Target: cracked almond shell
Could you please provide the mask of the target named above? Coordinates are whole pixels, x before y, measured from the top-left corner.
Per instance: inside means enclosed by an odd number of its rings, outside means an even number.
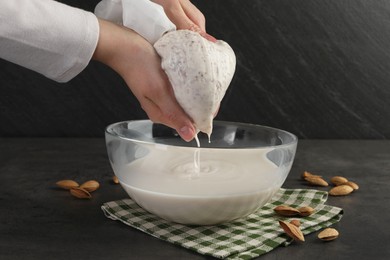
[[[279,221],[279,223],[282,228],[287,235],[297,241],[301,241],[301,242],[305,241],[304,236],[302,232],[299,227],[298,227],[293,224],[287,222],[281,221]]]
[[[339,236],[339,232],[336,229],[332,228],[326,228],[318,234],[318,238],[324,241],[330,241],[334,240]]]
[[[70,193],[75,197],[79,198],[80,199],[88,199],[92,198],[91,194],[86,190],[82,188],[78,187],[70,189]]]

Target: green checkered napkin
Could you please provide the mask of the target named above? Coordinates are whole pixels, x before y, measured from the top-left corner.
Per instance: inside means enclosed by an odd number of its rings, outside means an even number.
[[[315,213],[310,216],[300,218],[302,231],[305,235],[326,227],[338,222],[342,216],[342,209],[324,204],[328,196],[327,192],[308,189],[280,189],[270,202],[254,213],[245,218],[232,222],[224,224],[212,226],[188,226],[167,221],[147,212],[140,207],[132,199],[126,199],[104,203],[102,208],[107,217],[114,220],[118,220],[153,236],[195,251],[201,254],[208,255],[218,258],[237,259],[250,259],[264,254],[281,245],[288,246],[293,240],[287,236],[279,225],[278,220],[282,220],[286,219],[275,214],[273,210],[275,206],[283,204],[297,207],[306,206],[310,206],[315,209]]]

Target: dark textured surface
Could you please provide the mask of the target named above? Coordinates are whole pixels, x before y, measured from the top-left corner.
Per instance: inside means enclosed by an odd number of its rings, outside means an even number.
[[[304,0],[297,1],[279,0],[270,1],[260,0],[247,1],[230,0],[196,1],[195,3],[207,18],[208,32],[230,43],[237,55],[237,71],[221,107],[218,119],[263,124],[288,130],[303,138],[369,138],[382,139],[390,137],[390,26],[390,2],[383,0]],[[102,136],[105,125],[117,121],[147,117],[122,80],[110,69],[94,62],[76,78],[66,84],[58,84],[0,59],[0,136]],[[80,1],[62,0],[62,2],[92,11],[97,1]]]
[[[0,260],[21,259],[210,259],[182,248],[157,239],[125,225],[106,218],[100,208],[102,203],[127,197],[121,187],[110,183],[112,174],[106,154],[104,139],[15,139],[0,139]],[[316,238],[316,233],[307,236],[305,243],[300,244],[294,243],[288,247],[278,248],[259,258],[264,260],[279,259],[390,259],[390,249],[387,244],[390,240],[389,227],[390,211],[389,204],[390,141],[338,141],[300,140],[294,165],[283,187],[288,188],[312,188],[301,183],[300,176],[305,169],[321,175],[328,179],[335,175],[342,175],[358,183],[361,189],[347,197],[329,197],[327,204],[342,207],[344,211],[344,218],[335,226],[340,232],[340,236],[335,242],[323,243]],[[95,179],[101,183],[101,188],[93,193],[93,199],[87,201],[75,199],[68,192],[55,188],[55,182],[62,179],[74,179],[79,182]],[[328,188],[318,188],[324,191]]]

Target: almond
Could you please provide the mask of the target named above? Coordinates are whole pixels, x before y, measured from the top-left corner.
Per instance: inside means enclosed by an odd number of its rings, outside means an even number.
[[[302,178],[305,179],[307,177],[321,177],[323,176],[315,175],[307,171],[304,171],[303,175],[302,173]]]
[[[300,228],[290,223],[282,221],[279,221],[279,224],[283,229],[286,234],[292,238],[297,241],[305,241],[304,236]]]
[[[297,227],[300,227],[301,225],[300,221],[296,219],[292,220],[291,219],[290,224],[291,224]]]
[[[70,193],[74,196],[81,199],[90,199],[92,197],[90,193],[86,190],[82,188],[78,187],[75,187],[70,189]]]
[[[79,184],[76,182],[72,180],[63,180],[56,182],[56,185],[63,189],[70,190],[72,188],[79,187]]]
[[[321,178],[323,177],[315,176],[308,176],[304,178],[304,179],[312,185],[319,186],[321,186],[325,187],[329,185],[324,179]]]
[[[341,196],[350,194],[353,190],[353,188],[351,186],[347,185],[340,185],[333,188],[329,191],[329,194],[333,196]]]
[[[339,232],[336,229],[332,228],[326,228],[318,234],[318,238],[324,241],[330,241],[335,239],[339,236]]]
[[[294,216],[299,214],[299,211],[296,209],[292,207],[284,205],[281,205],[276,207],[275,206],[274,210],[276,213],[282,216]]]
[[[113,183],[115,184],[119,184],[119,182],[118,177],[114,175],[112,179]]]
[[[311,207],[310,206],[307,206],[299,208],[298,207],[299,215],[303,217],[309,216],[314,213],[315,210]]]
[[[84,189],[89,192],[92,192],[98,189],[100,186],[99,182],[98,182],[94,180],[90,180],[86,182],[81,185],[80,184],[80,188]]]
[[[330,182],[337,186],[344,184],[349,181],[344,177],[340,176],[335,176],[333,177],[332,177],[330,181],[332,181]]]
[[[344,184],[349,186],[353,188],[354,190],[358,190],[359,188],[359,187],[355,182],[349,181],[345,183]]]

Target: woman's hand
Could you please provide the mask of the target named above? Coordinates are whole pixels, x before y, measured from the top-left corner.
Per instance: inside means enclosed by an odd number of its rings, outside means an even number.
[[[114,24],[104,20],[99,20],[100,30],[99,40],[93,58],[108,65],[118,73],[125,81],[140,103],[142,107],[152,121],[157,123],[161,123],[175,129],[184,140],[189,141],[193,139],[195,135],[195,129],[191,120],[176,101],[172,88],[166,75],[161,67],[161,62],[160,58],[150,43],[133,31],[125,27]]]
[[[216,40],[212,35],[207,34],[205,26],[206,21],[204,16],[202,12],[188,0],[151,0],[154,2],[162,6],[166,14],[171,21],[176,25],[177,29],[186,29],[198,32],[204,37],[210,41],[215,42]]]

